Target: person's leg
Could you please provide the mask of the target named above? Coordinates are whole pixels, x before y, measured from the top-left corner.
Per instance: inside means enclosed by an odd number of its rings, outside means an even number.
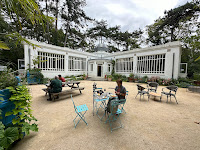
[[[51,101],[52,100],[51,96],[52,90],[50,89],[48,89],[49,97],[50,98],[46,100]]]

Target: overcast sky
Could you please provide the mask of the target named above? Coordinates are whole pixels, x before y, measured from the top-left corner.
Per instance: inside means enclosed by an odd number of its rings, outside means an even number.
[[[107,20],[109,26],[111,26],[120,25],[122,30],[125,31],[127,30],[132,31],[140,28],[142,29],[147,25],[153,24],[155,19],[156,20],[159,16],[163,16],[165,10],[169,10],[181,5],[185,4],[187,1],[189,2],[193,0],[86,0],[87,5],[84,9],[87,15],[99,21],[103,19],[103,20]]]

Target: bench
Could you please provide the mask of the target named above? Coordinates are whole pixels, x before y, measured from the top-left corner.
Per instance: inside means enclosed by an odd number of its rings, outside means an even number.
[[[65,94],[66,94],[73,91],[78,90],[79,90],[80,94],[82,94],[81,90],[84,90],[85,87],[77,87],[79,88],[75,88],[63,90],[61,92],[57,93],[51,93],[52,99],[52,101],[55,101],[56,96],[60,96],[59,95],[64,93]],[[46,96],[48,92],[47,89],[41,89],[46,92]]]

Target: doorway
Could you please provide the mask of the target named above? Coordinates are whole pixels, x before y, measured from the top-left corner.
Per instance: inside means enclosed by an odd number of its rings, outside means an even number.
[[[102,72],[101,74],[102,70],[102,66],[100,64],[97,68],[97,76],[100,77],[102,76]]]

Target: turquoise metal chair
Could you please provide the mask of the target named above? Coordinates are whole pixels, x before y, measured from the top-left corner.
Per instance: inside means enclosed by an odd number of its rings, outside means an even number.
[[[77,115],[73,121],[75,125],[75,129],[76,127],[80,121],[81,120],[83,120],[86,124],[87,125],[88,125],[86,121],[84,116],[88,109],[89,108],[85,105],[87,104],[77,106],[76,107],[72,97],[72,93],[71,95],[71,97],[74,107],[75,111],[77,114]],[[80,117],[80,118],[77,123],[75,121],[78,116]]]
[[[124,106],[125,102],[124,104],[119,106],[120,108],[118,109],[122,110],[122,113],[123,111],[126,115],[126,111],[124,110]],[[126,94],[125,99],[127,100],[128,95],[129,91],[126,91]],[[123,107],[122,108],[122,106],[123,106]]]
[[[102,88],[97,88],[94,92],[93,96],[94,108],[95,110],[96,108],[96,114],[102,121],[102,119],[105,115],[105,112],[104,114],[101,118],[99,115],[100,108],[101,110],[102,108],[104,112],[105,110],[105,109],[107,105],[106,106],[106,101],[110,99],[108,98],[110,97],[104,95],[104,93],[101,94],[103,95],[97,95],[97,91],[100,90],[102,90]],[[106,98],[103,97],[105,96]],[[94,112],[93,113],[94,115]]]
[[[111,114],[110,112],[106,121],[106,124],[108,121],[111,129],[111,132],[116,129],[120,128],[124,127],[123,126],[120,119],[120,114],[122,113],[123,107],[126,101],[126,99],[120,99],[122,100],[115,99],[117,100],[112,100],[111,103]],[[113,126],[113,122],[117,121],[118,119],[119,121],[119,126],[114,128],[111,126]],[[117,107],[118,107],[117,111],[115,111]],[[119,109],[120,108],[122,109]]]
[[[95,103],[97,103],[95,99],[96,99],[97,91],[98,90],[102,90],[102,88],[96,88],[95,86],[95,89],[93,84],[93,117],[94,115],[94,109],[95,109],[97,104]]]

